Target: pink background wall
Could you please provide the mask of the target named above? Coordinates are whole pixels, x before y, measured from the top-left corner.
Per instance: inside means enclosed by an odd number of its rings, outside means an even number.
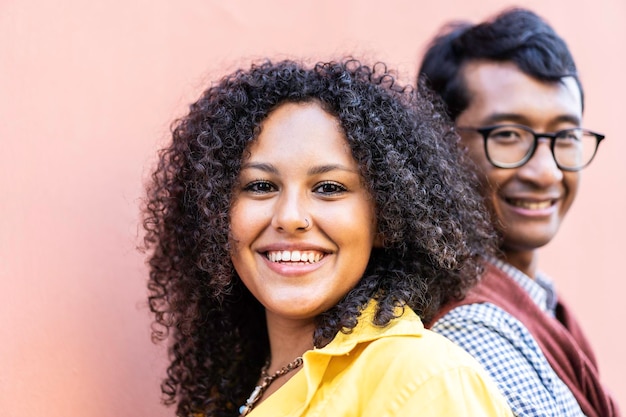
[[[330,58],[347,52],[382,59],[412,81],[427,40],[444,21],[455,18],[481,19],[512,3],[499,0],[378,1],[334,0],[285,1],[197,0],[0,0],[0,408],[2,416],[165,416],[173,413],[159,404],[159,383],[164,371],[165,348],[150,343],[143,257],[135,248],[139,241],[138,208],[143,182],[158,146],[168,138],[168,125],[199,94],[209,79],[262,56]],[[568,41],[578,62],[587,95],[586,125],[609,136],[593,165],[585,171],[583,187],[559,237],[543,251],[541,262],[576,309],[596,348],[604,379],[625,409],[626,393],[622,330],[626,284],[622,261],[626,224],[622,216],[626,209],[626,139],[623,135],[626,51],[626,2],[622,0],[521,0],[516,4],[531,7],[547,18]]]

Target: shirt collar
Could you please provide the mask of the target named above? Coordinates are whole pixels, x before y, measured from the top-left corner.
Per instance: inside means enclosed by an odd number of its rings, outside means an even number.
[[[296,373],[279,391],[261,403],[255,411],[261,415],[299,415],[307,408],[321,383],[327,368],[333,357],[348,355],[360,344],[391,336],[406,335],[419,337],[425,332],[424,327],[419,317],[407,306],[397,308],[396,313],[397,317],[385,326],[376,326],[373,322],[377,306],[376,302],[371,300],[359,316],[357,325],[347,334],[340,331],[330,343],[323,348],[310,350],[303,354],[304,363],[301,371]],[[291,400],[282,401],[287,394]],[[306,390],[301,389],[303,383],[307,386]],[[294,403],[299,405],[294,412]],[[263,414],[261,410],[266,413],[271,409],[271,413]]]
[[[328,345],[321,349],[314,350],[314,352],[331,355],[343,355],[351,351],[358,344],[386,337],[402,335],[402,336],[409,335],[418,336],[424,331],[424,327],[419,317],[407,306],[401,307],[397,307],[395,312],[397,317],[393,319],[385,326],[376,326],[373,321],[376,311],[377,303],[372,299],[358,318],[358,322],[354,329],[347,334],[341,331],[337,333],[335,337]]]
[[[552,280],[545,273],[538,272],[534,280],[533,279],[512,265],[497,258],[492,258],[488,261],[503,271],[514,281],[526,291],[534,303],[543,311],[553,316],[555,315],[557,300],[556,291]]]

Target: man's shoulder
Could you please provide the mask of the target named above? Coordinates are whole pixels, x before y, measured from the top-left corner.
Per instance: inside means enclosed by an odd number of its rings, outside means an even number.
[[[446,338],[449,333],[463,333],[468,335],[468,337],[475,337],[480,334],[492,333],[509,338],[513,337],[518,338],[520,334],[527,334],[528,330],[517,318],[502,308],[490,302],[482,302],[459,305],[451,309],[445,314],[435,321],[431,328],[434,332],[446,335]],[[473,332],[473,336],[469,334]]]

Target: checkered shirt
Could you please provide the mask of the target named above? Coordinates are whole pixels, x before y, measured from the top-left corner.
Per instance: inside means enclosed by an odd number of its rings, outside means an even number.
[[[462,347],[476,358],[496,381],[516,416],[531,416],[536,417],[557,416],[561,417],[584,416],[575,398],[569,389],[555,373],[527,328],[519,321],[499,307],[489,303],[481,303],[456,307],[441,318],[433,325],[432,330],[446,337]],[[554,316],[557,299],[553,284],[547,276],[539,273],[535,281],[509,264],[495,259],[491,262],[503,271],[526,291],[534,302],[547,314]]]

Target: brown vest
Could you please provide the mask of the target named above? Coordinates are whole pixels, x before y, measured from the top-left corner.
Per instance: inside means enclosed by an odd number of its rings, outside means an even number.
[[[596,361],[590,346],[579,325],[563,303],[559,302],[556,311],[556,319],[544,313],[533,301],[525,290],[516,283],[501,270],[491,264],[487,264],[485,273],[478,285],[471,290],[464,300],[447,303],[431,322],[431,325],[455,307],[469,304],[489,302],[499,307],[520,321],[529,331],[536,341],[554,371],[572,392],[587,417],[619,417],[620,413],[616,404],[600,383]]]

